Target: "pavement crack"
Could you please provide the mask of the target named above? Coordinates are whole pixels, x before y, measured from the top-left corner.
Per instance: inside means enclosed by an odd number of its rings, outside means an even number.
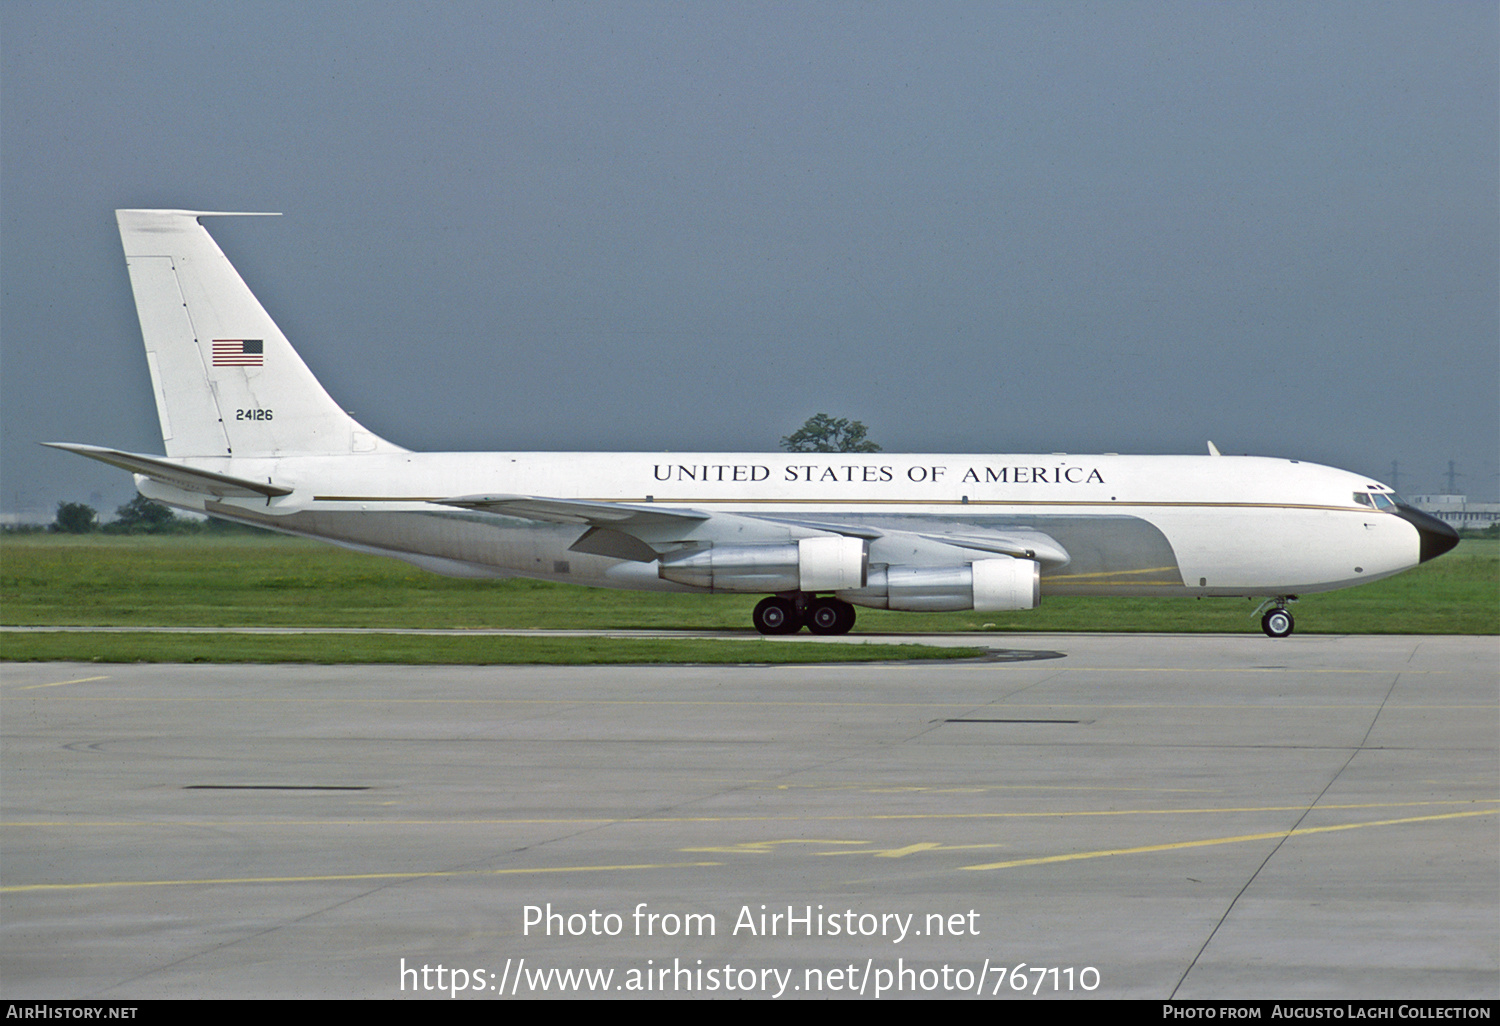
[[[1359,743],[1351,749],[1348,756],[1330,778],[1314,799],[1302,810],[1297,819],[1260,862],[1228,904],[1173,988],[1169,1000],[1176,1000],[1178,992],[1228,919],[1238,903],[1293,833],[1298,829],[1365,747],[1374,727],[1400,679],[1397,673],[1371,718]]]

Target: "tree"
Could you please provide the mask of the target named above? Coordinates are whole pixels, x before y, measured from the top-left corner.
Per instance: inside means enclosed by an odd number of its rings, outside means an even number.
[[[56,533],[82,534],[92,532],[98,528],[97,511],[84,503],[59,502],[55,520],[49,529]]]
[[[172,531],[176,527],[174,514],[169,508],[138,495],[133,500],[117,508],[116,513],[118,519],[106,528],[111,533],[160,533]]]
[[[783,450],[791,452],[880,452],[882,447],[866,439],[868,428],[860,421],[851,421],[845,418],[832,418],[822,412],[808,419],[795,433],[780,439],[780,445]]]

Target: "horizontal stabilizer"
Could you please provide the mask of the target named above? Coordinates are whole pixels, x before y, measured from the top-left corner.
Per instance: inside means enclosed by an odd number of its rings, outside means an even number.
[[[47,446],[78,454],[187,491],[210,494],[219,497],[256,497],[273,498],[290,494],[294,489],[189,467],[162,458],[87,445],[68,443],[42,443]]]

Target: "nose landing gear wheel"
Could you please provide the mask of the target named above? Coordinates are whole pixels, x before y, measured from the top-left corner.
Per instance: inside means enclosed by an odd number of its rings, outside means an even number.
[[[1292,635],[1294,628],[1294,620],[1289,611],[1284,608],[1273,608],[1265,613],[1262,619],[1262,628],[1265,634],[1274,638],[1282,638]]]
[[[764,635],[776,635],[797,633],[802,627],[802,619],[792,601],[772,595],[758,603],[752,615],[753,623],[758,632]]]
[[[839,635],[847,633],[853,627],[856,615],[853,606],[836,598],[822,598],[814,600],[807,611],[807,625],[812,633],[826,635]]]

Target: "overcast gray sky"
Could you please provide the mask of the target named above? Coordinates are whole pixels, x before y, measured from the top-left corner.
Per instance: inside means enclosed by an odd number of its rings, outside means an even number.
[[[1443,490],[1448,461],[1457,460],[1459,490],[1492,499],[1500,488],[1500,261],[1497,10],[1495,3],[324,3],[7,1],[0,5],[0,509],[50,511],[61,498],[114,507],[132,496],[128,475],[37,445],[55,439],[162,452],[142,348],[112,213],[116,207],[277,210],[284,218],[211,221],[216,238],[334,396],[376,432],[415,449],[768,450],[815,411],[862,419],[888,451],[1200,453],[1210,437],[1222,450],[1309,459],[1367,473],[1411,493]]]

